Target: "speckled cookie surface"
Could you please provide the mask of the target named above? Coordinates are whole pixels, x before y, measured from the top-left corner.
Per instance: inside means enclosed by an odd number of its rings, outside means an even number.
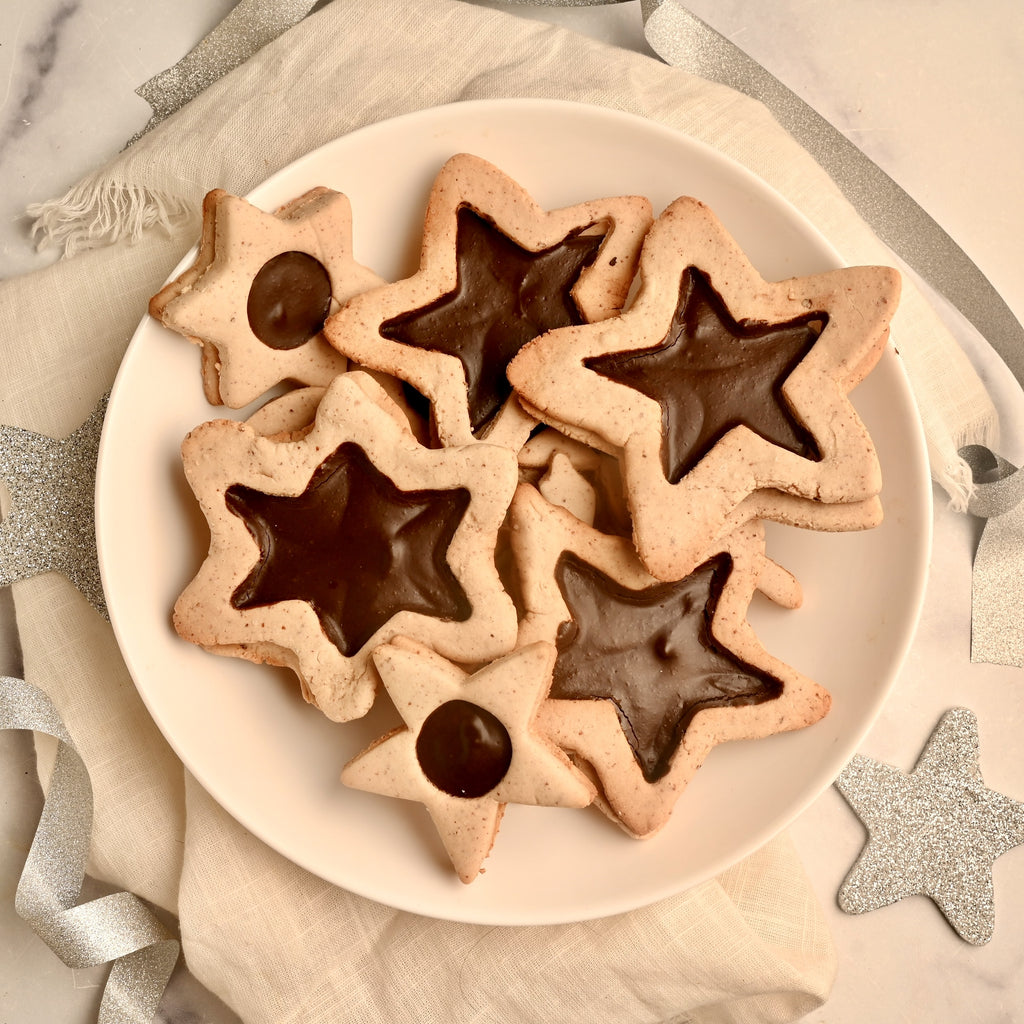
[[[508,376],[524,407],[542,420],[583,441],[621,455],[636,546],[649,572],[667,581],[687,574],[708,541],[731,526],[730,516],[748,495],[769,489],[807,501],[847,505],[846,529],[854,523],[850,510],[861,506],[868,515],[881,488],[880,466],[870,436],[849,401],[848,392],[873,368],[884,348],[899,295],[899,274],[888,267],[855,267],[774,283],[764,281],[712,212],[696,199],[681,197],[658,218],[644,242],[637,293],[624,313],[600,322],[554,329],[525,346],[509,365]]]
[[[339,724],[364,715],[378,698],[403,720],[345,765],[342,780],[352,788],[424,804],[459,877],[468,883],[481,873],[508,804],[595,805],[634,839],[661,831],[697,771],[717,744],[804,728],[828,713],[830,694],[763,647],[746,618],[755,592],[790,610],[803,600],[799,583],[766,552],[762,519],[818,531],[866,530],[882,521],[879,459],[848,395],[880,358],[899,294],[899,274],[885,267],[858,267],[775,283],[764,281],[712,212],[694,198],[678,198],[655,222],[643,197],[613,197],[548,211],[499,169],[470,154],[457,154],[441,168],[428,199],[418,271],[390,285],[351,261],[351,212],[344,195],[316,188],[271,215],[221,191],[208,195],[197,261],[151,301],[152,314],[199,345],[208,400],[237,408],[274,395],[243,423],[220,419],[195,428],[181,447],[186,475],[210,528],[209,554],[174,606],[174,625],[181,637],[214,653],[287,667],[295,673],[303,697]],[[276,287],[314,289],[295,323],[255,281],[281,256],[289,257]]]
[[[339,722],[363,715],[373,703],[377,680],[370,655],[375,647],[401,633],[428,644],[446,656],[473,662],[490,660],[511,650],[516,634],[516,610],[502,588],[494,562],[495,540],[516,484],[517,468],[512,453],[485,445],[432,451],[418,444],[399,414],[386,410],[387,397],[375,383],[354,373],[337,376],[318,403],[314,425],[296,439],[274,440],[247,425],[228,420],[211,421],[193,430],[182,446],[184,471],[210,527],[209,555],[174,606],[174,626],[182,637],[214,652],[287,666],[298,674],[304,697]]]
[[[352,257],[352,213],[347,196],[323,187],[313,189],[271,214],[221,189],[211,191],[204,200],[202,236],[195,261],[150,300],[150,313],[163,324],[201,346],[204,395],[212,403],[239,409],[261,397],[267,390],[282,381],[324,386],[348,365],[345,359],[324,340],[321,330],[326,318],[353,294],[382,283],[382,279]]]
[[[520,648],[471,674],[421,645],[400,637],[375,651],[374,658],[386,688],[405,724],[378,740],[344,766],[342,781],[349,786],[386,796],[421,802],[427,808],[460,879],[467,884],[476,878],[492,848],[507,803],[565,807],[585,807],[594,799],[595,788],[562,751],[536,729],[535,718],[550,684],[555,652],[551,644],[537,643]]]
[[[324,333],[333,346],[360,365],[390,373],[409,383],[429,400],[436,434],[441,444],[465,444],[479,439],[517,449],[526,439],[534,421],[516,404],[504,373],[509,360],[529,340],[551,327],[608,317],[621,309],[631,283],[642,239],[651,221],[650,202],[642,197],[618,197],[589,201],[554,211],[543,210],[522,187],[489,162],[469,154],[457,154],[446,163],[435,179],[426,209],[419,269],[410,277],[357,296],[328,321]]]
[[[764,650],[746,619],[747,609],[756,589],[777,603],[795,609],[802,599],[794,577],[765,557],[761,525],[749,523],[703,553],[697,569],[679,581],[664,583],[646,572],[627,539],[600,534],[566,511],[547,502],[530,485],[521,485],[512,504],[513,544],[522,570],[525,613],[520,626],[520,644],[547,640],[557,648],[551,689],[538,717],[542,729],[595,775],[599,790],[599,805],[632,836],[645,839],[663,828],[688,783],[715,745],[731,740],[757,738],[810,725],[827,713],[831,700],[825,690]]]

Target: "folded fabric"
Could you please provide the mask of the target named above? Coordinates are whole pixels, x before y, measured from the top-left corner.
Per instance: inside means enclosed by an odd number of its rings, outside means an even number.
[[[720,877],[672,899],[613,918],[560,927],[489,928],[429,920],[389,909],[333,887],[294,866],[248,834],[190,778],[153,723],[132,684],[109,626],[64,579],[49,573],[13,587],[27,680],[51,695],[90,772],[96,798],[91,873],[180,915],[185,960],[198,977],[249,1022],[420,1021],[763,1022],[795,1020],[826,999],[837,964],[819,908],[789,841],[784,836]],[[211,187],[242,194],[298,156],[355,128],[412,110],[478,97],[552,97],[610,106],[649,117],[711,144],[751,168],[803,211],[851,264],[892,260],[820,170],[757,103],[636,54],[603,45],[550,26],[447,0],[335,0],[210,88],[65,197],[40,210],[40,228],[69,255],[51,268],[0,285],[0,421],[60,437],[76,429],[110,386],[125,347],[151,296],[197,237],[199,203]],[[921,298],[911,288],[893,332],[917,390],[937,466],[951,445],[983,438],[992,410],[972,369]]]

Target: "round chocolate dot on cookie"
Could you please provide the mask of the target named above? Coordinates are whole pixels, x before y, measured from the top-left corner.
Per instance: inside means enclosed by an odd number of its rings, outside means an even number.
[[[427,779],[440,789],[452,796],[471,798],[482,796],[498,785],[508,771],[512,757],[511,739],[504,725],[491,712],[468,701],[452,700],[440,705],[423,722],[416,743],[417,758]]]
[[[298,348],[322,330],[330,310],[331,284],[327,269],[314,256],[298,251],[289,251],[278,255],[267,261],[255,276],[249,291],[247,313],[251,329],[258,339],[273,350],[288,350]]]

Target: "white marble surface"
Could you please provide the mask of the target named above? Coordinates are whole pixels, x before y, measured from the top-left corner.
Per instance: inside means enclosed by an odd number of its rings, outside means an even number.
[[[737,0],[694,0],[690,8],[742,46],[846,133],[934,215],[988,275],[1020,318],[1024,318],[1021,240],[1024,235],[1024,15],[1019,0],[946,0],[901,4],[883,0],[774,0],[769,4]],[[0,5],[0,278],[23,273],[50,262],[54,254],[34,252],[23,213],[26,204],[55,196],[119,150],[150,113],[133,89],[178,59],[233,6],[230,0],[192,0],[139,4],[124,0],[9,0]],[[791,829],[831,926],[839,954],[839,973],[829,1002],[805,1019],[811,1024],[911,1021],[987,1024],[1024,1020],[1024,848],[1014,849],[995,864],[997,928],[990,944],[971,947],[957,937],[928,899],[917,897],[861,917],[846,916],[836,907],[836,893],[862,846],[865,831],[834,788],[819,798]],[[938,494],[932,576],[920,631],[895,691],[861,751],[908,771],[943,710],[965,704],[979,715],[982,768],[987,785],[1024,800],[1019,738],[1024,729],[1024,670],[969,663],[970,562],[978,523],[949,511]],[[105,970],[71,972],[27,929],[13,911],[13,891],[40,805],[27,736],[2,732],[0,752],[0,1023],[92,1022]],[[638,1],[600,9],[520,8],[493,2],[522,16],[546,18],[627,47],[644,49]],[[1024,398],[986,346],[958,327],[959,335],[992,388],[1004,420],[1002,454],[1019,465],[1024,454]],[[232,1016],[179,972],[160,1011],[164,1021],[221,1024]],[[0,672],[19,671],[9,626],[0,637]],[[9,625],[6,596],[0,592],[0,620]]]

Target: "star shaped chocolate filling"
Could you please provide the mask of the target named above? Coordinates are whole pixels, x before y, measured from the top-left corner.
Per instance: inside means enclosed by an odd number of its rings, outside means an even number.
[[[606,235],[572,233],[557,244],[536,252],[527,251],[472,209],[464,205],[458,209],[456,250],[457,282],[454,290],[424,307],[383,322],[379,333],[390,340],[455,356],[461,361],[467,381],[470,422],[475,434],[486,426],[513,392],[505,374],[508,364],[524,345],[547,330],[584,322],[571,293],[582,272],[593,262]]]
[[[238,484],[226,491],[227,506],[245,522],[261,550],[258,562],[230,599],[235,609],[247,609],[295,599],[310,603],[327,636],[345,656],[352,656],[395,614],[404,610],[454,621],[465,621],[472,614],[468,599],[446,560],[446,553],[470,499],[467,489],[402,491],[372,464],[360,445],[346,441],[319,465],[303,493],[297,496],[272,495]]]
[[[781,390],[786,379],[812,347],[824,328],[826,316],[818,311],[780,325],[734,319],[705,274],[691,266],[682,274],[678,304],[665,339],[648,349],[619,352],[587,358],[583,365],[607,378],[631,387],[660,403],[662,411],[662,461],[665,478],[674,485],[732,428],[743,424],[771,443],[813,460],[821,458],[810,432],[795,418]]]
[[[557,642],[558,653],[549,697],[559,699],[606,699],[615,703],[622,728],[646,781],[653,784],[667,773],[687,727],[697,712],[712,707],[752,705],[776,698],[783,692],[780,680],[741,661],[713,638],[710,627],[720,595],[733,565],[726,553],[711,559],[681,581],[630,590],[571,552],[563,552],[557,564],[556,577],[571,618],[560,627]]]

